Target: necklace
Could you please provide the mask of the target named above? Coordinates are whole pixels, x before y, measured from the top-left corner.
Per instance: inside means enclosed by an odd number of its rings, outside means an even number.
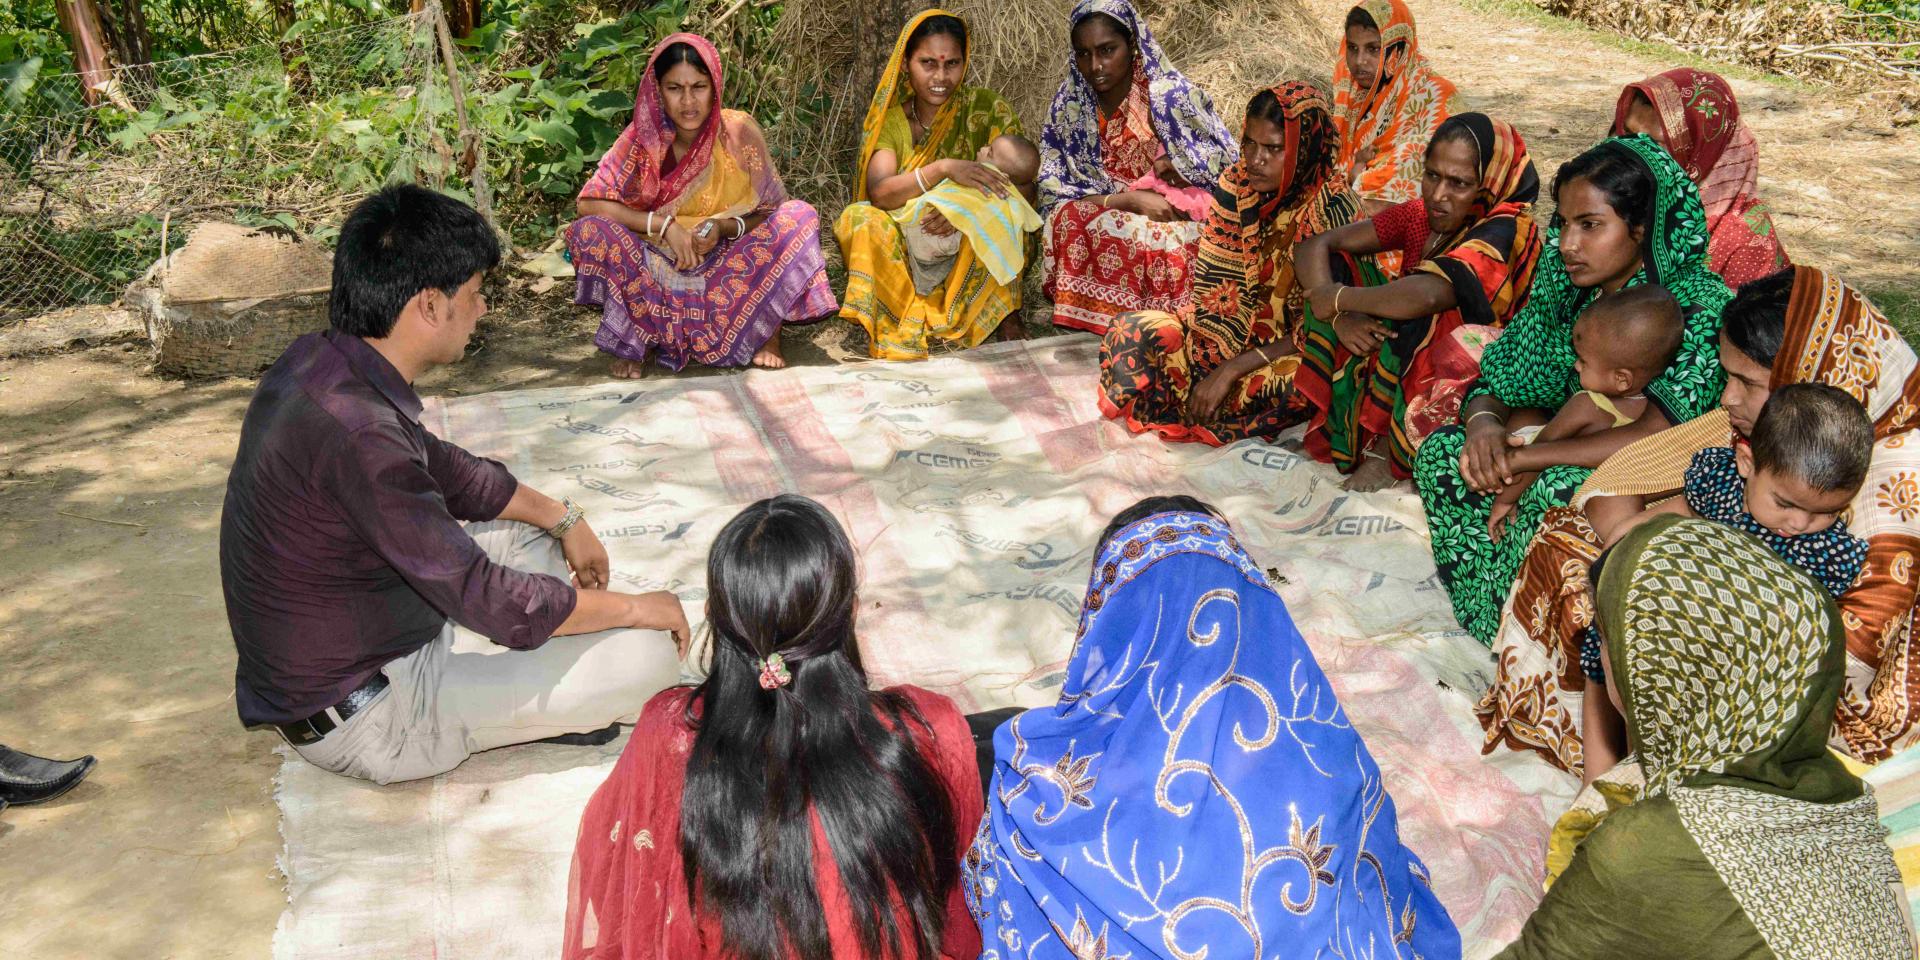
[[[923,141],[930,131],[930,124],[920,117],[919,97],[912,97],[909,101],[908,117],[910,122],[910,132],[915,143]]]

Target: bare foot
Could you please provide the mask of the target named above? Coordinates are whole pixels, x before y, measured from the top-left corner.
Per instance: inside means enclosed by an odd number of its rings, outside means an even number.
[[[782,353],[779,334],[776,330],[775,335],[755,354],[751,361],[753,366],[765,369],[782,369],[787,365]]]
[[[615,378],[633,380],[645,378],[645,361],[634,361],[621,358],[614,358],[610,372]]]
[[[1000,342],[1023,340],[1029,339],[1025,324],[1023,311],[1017,311],[1001,321],[995,332],[995,339]]]
[[[1384,458],[1368,455],[1363,457],[1363,464],[1344,481],[1344,488],[1353,492],[1365,493],[1378,491],[1395,485],[1397,481],[1393,474],[1389,462]]]

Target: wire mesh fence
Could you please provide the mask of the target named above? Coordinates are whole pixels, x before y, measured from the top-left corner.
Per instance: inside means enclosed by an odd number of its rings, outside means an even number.
[[[111,302],[157,258],[183,244],[194,223],[219,219],[328,241],[354,202],[387,182],[416,179],[464,196],[464,184],[450,181],[458,165],[452,89],[436,46],[437,8],[425,12],[223,52],[115,70],[106,81],[73,74],[40,77],[0,114],[0,322],[68,305]]]

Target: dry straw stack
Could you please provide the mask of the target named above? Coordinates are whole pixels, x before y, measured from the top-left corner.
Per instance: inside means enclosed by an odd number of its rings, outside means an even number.
[[[1878,88],[1890,108],[1912,120],[1920,91],[1920,23],[1882,14],[1860,12],[1829,0],[1710,0],[1700,3],[1680,3],[1669,0],[1535,0],[1549,12],[1642,39],[1666,43],[1702,57],[1741,62],[1779,73],[1830,83]]]
[[[909,0],[790,0],[776,34],[776,46],[789,56],[790,109],[798,113],[772,132],[789,189],[815,203],[830,220],[847,201],[862,121],[876,83],[900,28],[913,14],[934,4]],[[1291,77],[1326,79],[1334,49],[1332,29],[1317,23],[1299,0],[1267,0],[1257,3],[1210,4],[1169,0],[1136,0],[1174,63],[1208,91],[1223,116],[1237,129],[1245,100],[1256,90]],[[971,29],[971,61],[968,82],[987,86],[1011,101],[1036,139],[1050,102],[1070,64],[1066,0],[950,0],[942,5],[966,19]]]

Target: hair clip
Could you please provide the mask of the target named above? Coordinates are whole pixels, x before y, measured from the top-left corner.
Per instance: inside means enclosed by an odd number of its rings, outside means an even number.
[[[789,685],[792,680],[791,674],[787,667],[783,656],[776,651],[762,660],[758,683],[764,689],[771,690]]]

